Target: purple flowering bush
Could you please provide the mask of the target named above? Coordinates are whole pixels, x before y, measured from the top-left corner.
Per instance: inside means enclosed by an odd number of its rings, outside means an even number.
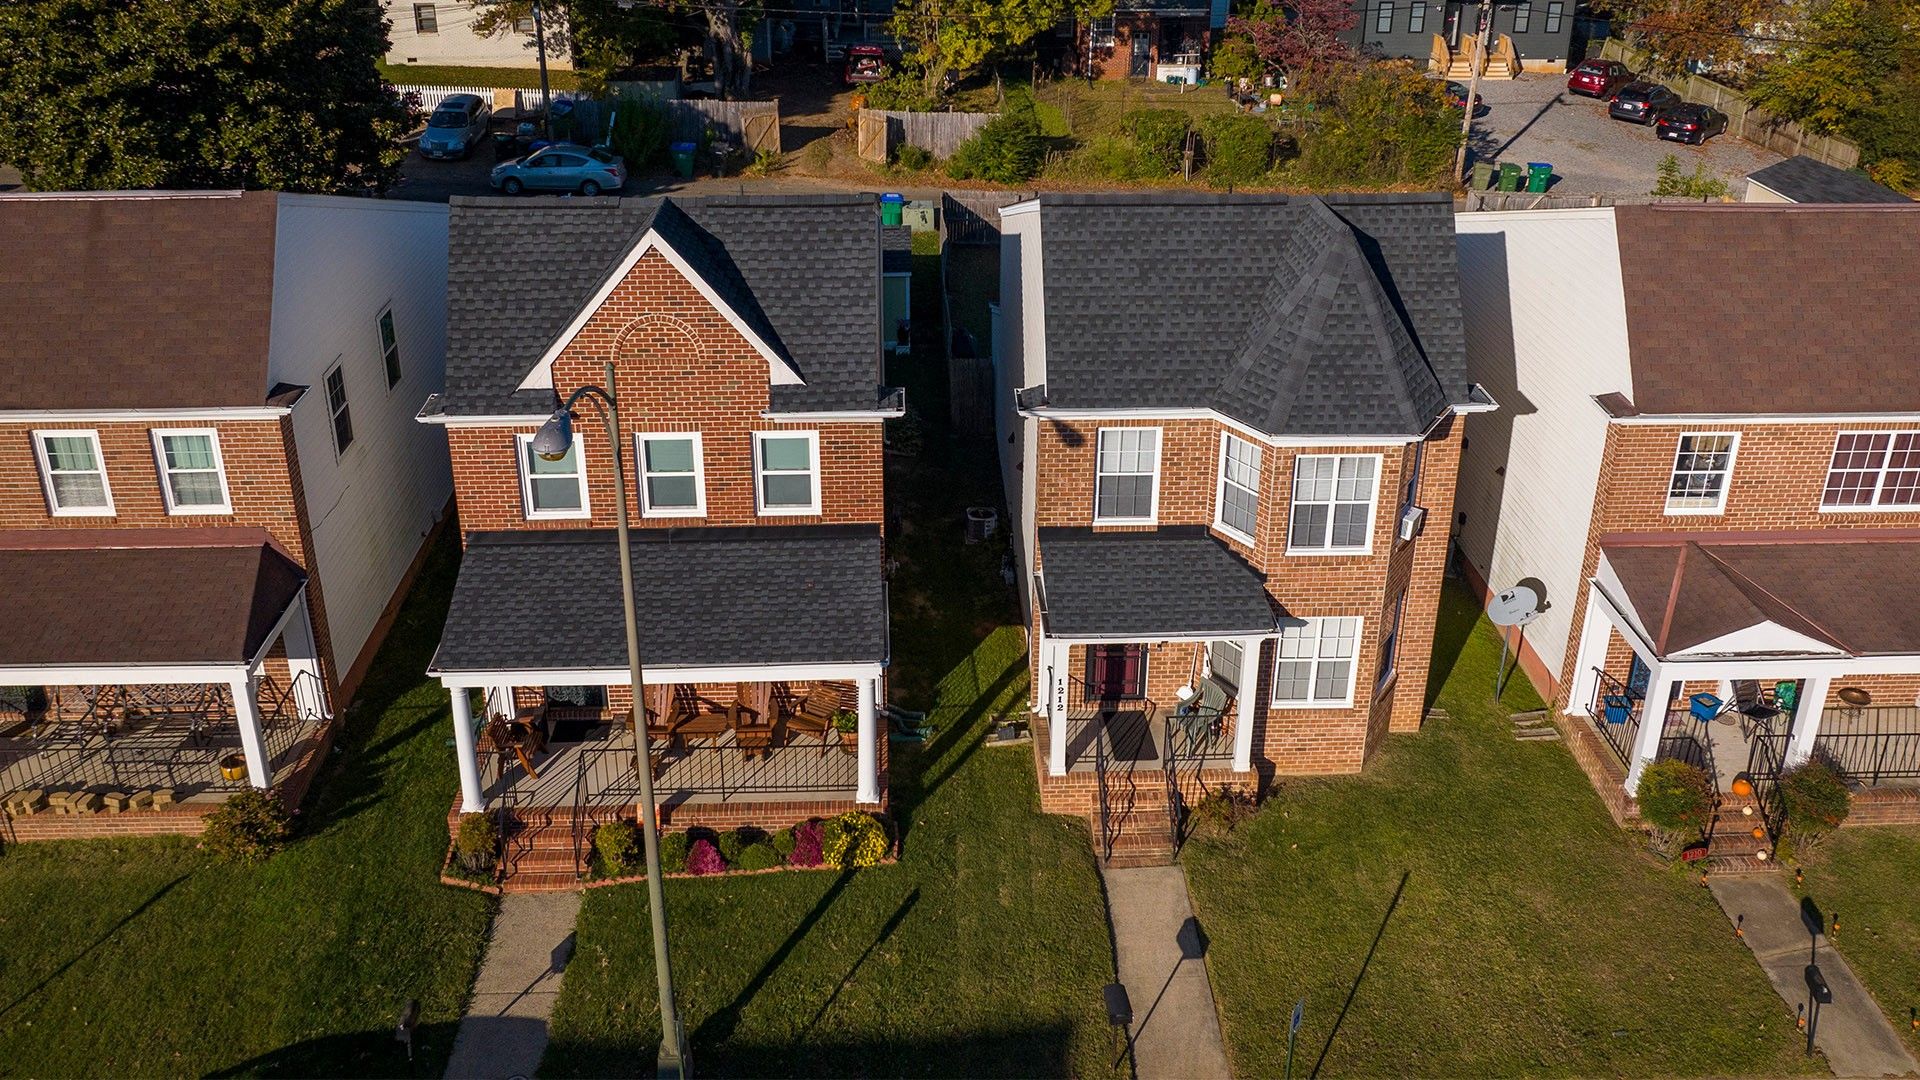
[[[817,820],[809,820],[794,827],[794,848],[788,859],[789,865],[808,868],[821,866],[823,862],[823,845],[822,824]]]
[[[694,842],[689,851],[687,859],[687,873],[695,875],[705,875],[722,873],[726,868],[724,860],[715,845],[707,839],[701,839]]]

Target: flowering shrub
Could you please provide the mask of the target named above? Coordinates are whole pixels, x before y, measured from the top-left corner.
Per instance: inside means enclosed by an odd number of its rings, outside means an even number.
[[[686,873],[698,875],[718,874],[726,870],[726,865],[719,851],[711,841],[703,839],[694,842],[689,851],[686,862]]]
[[[886,832],[875,816],[859,811],[850,811],[834,819],[825,831],[824,858],[828,865],[843,868],[861,868],[873,866],[886,857],[888,845]]]
[[[823,865],[823,832],[821,823],[817,820],[809,820],[796,826],[794,830],[794,847],[788,859],[789,865],[806,868],[817,867]]]

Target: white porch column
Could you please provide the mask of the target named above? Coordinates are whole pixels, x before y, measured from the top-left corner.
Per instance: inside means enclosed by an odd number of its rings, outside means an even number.
[[[259,707],[256,695],[257,677],[250,675],[230,681],[230,688],[235,710],[236,725],[239,730],[250,782],[255,788],[264,789],[272,788],[273,775],[262,732]]]
[[[1672,681],[1671,670],[1665,663],[1651,664],[1645,700],[1641,702],[1640,724],[1633,749],[1625,782],[1625,789],[1630,796],[1636,795],[1638,782],[1643,769],[1656,758],[1665,725]]]
[[[327,705],[327,689],[323,681],[311,618],[311,609],[303,588],[296,596],[294,614],[288,622],[283,636],[296,706],[302,718],[312,719],[331,715]]]
[[[1236,691],[1236,709],[1233,754],[1233,770],[1239,772],[1251,771],[1255,699],[1257,695],[1262,660],[1261,653],[1262,638],[1244,638],[1240,642],[1242,652],[1239,679],[1240,685]]]
[[[480,776],[468,688],[463,687],[450,688],[452,718],[457,759],[461,783],[463,813],[475,813],[485,811],[485,798]]]
[[[1569,715],[1591,715],[1598,679],[1595,670],[1604,664],[1611,623],[1596,586],[1589,583],[1587,601],[1576,654],[1576,665],[1568,691],[1566,711]]]
[[[1048,759],[1048,773],[1052,776],[1064,776],[1068,773],[1067,752],[1068,747],[1067,724],[1067,665],[1071,646],[1043,641],[1041,656],[1045,689],[1049,736]]]
[[[514,691],[514,687],[508,685],[492,686],[487,689],[486,706],[491,713],[508,720],[513,719],[516,713]]]
[[[857,731],[858,777],[856,801],[865,804],[876,804],[880,802],[878,770],[878,730],[877,703],[879,680],[875,678],[863,678],[856,681],[858,726]]]
[[[1832,676],[1807,676],[1803,684],[1792,723],[1792,733],[1787,748],[1783,766],[1790,769],[1805,763],[1810,757],[1819,733],[1823,711],[1830,692]]]

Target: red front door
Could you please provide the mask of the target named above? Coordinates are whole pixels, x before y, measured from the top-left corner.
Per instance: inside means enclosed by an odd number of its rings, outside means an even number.
[[[1091,700],[1107,701],[1143,698],[1146,654],[1144,645],[1089,645],[1087,652],[1087,673],[1088,695]]]

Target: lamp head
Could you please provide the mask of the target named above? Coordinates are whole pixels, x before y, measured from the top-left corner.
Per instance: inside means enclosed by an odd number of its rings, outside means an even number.
[[[532,451],[543,460],[552,461],[562,460],[571,448],[573,440],[571,425],[572,417],[570,412],[564,408],[552,414],[535,435],[531,444]]]

